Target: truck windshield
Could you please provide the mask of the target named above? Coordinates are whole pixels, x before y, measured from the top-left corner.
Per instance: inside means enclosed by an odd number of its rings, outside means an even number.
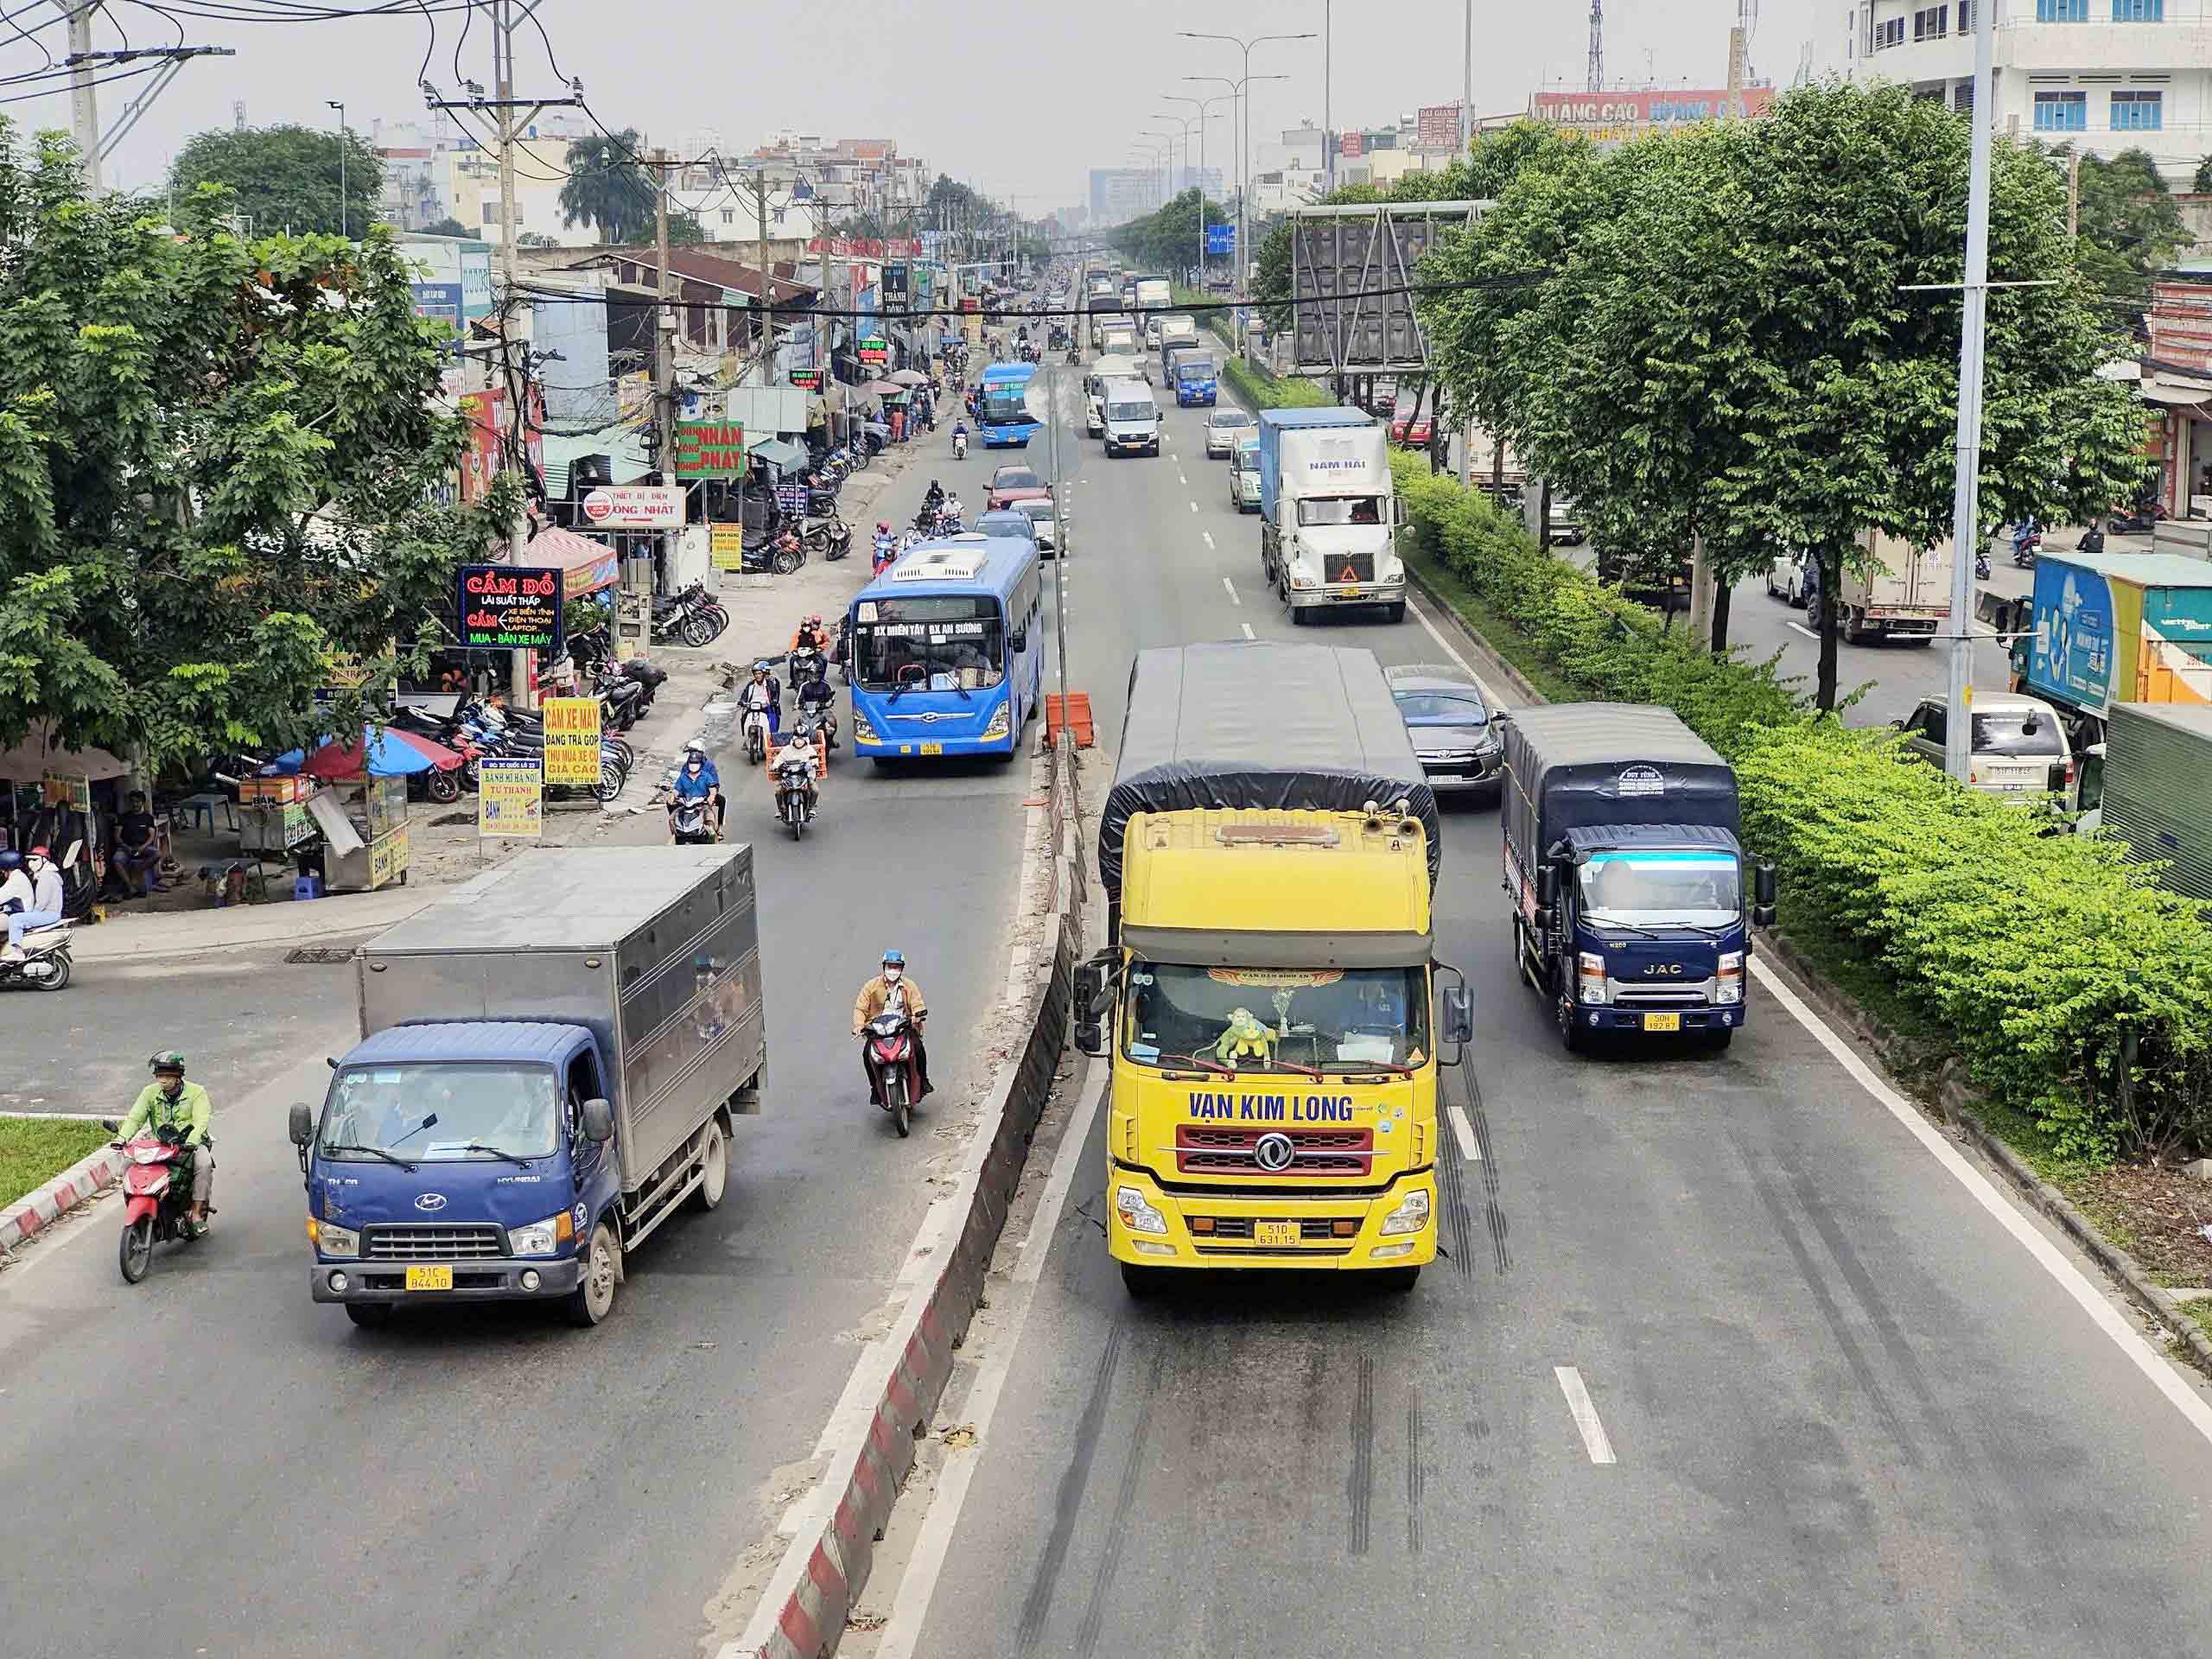
[[[464,1065],[425,1063],[350,1067],[335,1076],[323,1115],[319,1155],[339,1160],[372,1160],[384,1151],[417,1163],[490,1159],[495,1154],[472,1147],[495,1147],[499,1154],[530,1158],[550,1156],[558,1148],[558,1099],[555,1076],[548,1067],[526,1065]]]
[[[1593,854],[1578,870],[1579,895],[1583,919],[1596,925],[1650,925],[1673,924],[1709,927],[1726,925],[1737,920],[1741,912],[1739,866],[1733,855],[1717,852],[1654,850]]]
[[[1384,1063],[1419,1066],[1429,1058],[1426,970],[1417,968],[1349,970],[1249,969],[1136,962],[1131,964],[1123,1050],[1128,1059],[1154,1066],[1179,1055],[1248,1070],[1355,1068]]]
[[[1297,518],[1300,526],[1329,526],[1355,524],[1376,525],[1381,522],[1380,501],[1375,496],[1310,498],[1299,500]]]

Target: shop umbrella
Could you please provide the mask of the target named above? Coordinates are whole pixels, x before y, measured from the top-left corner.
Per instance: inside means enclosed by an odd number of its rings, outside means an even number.
[[[897,372],[886,378],[896,385],[910,388],[917,387],[928,384],[928,376],[911,369],[904,369]]]
[[[892,380],[880,378],[868,383],[861,389],[867,393],[880,397],[903,397],[904,387]]]
[[[337,779],[367,775],[372,777],[407,776],[430,770],[447,770],[461,766],[463,756],[429,739],[404,730],[364,726],[360,739],[352,742],[328,741],[308,754],[295,749],[275,762],[278,770],[296,772],[323,779]]]

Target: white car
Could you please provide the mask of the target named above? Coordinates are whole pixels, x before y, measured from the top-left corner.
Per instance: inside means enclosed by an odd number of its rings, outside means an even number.
[[[1785,555],[1777,558],[1768,569],[1765,577],[1766,592],[1770,597],[1783,599],[1793,607],[1804,608],[1807,603],[1808,563],[1802,555]]]
[[[2075,766],[2063,721],[2054,707],[2040,699],[2013,694],[1977,694],[1973,705],[1968,787],[1975,791],[2026,801],[2046,791],[2069,793],[2075,781]],[[1904,734],[1908,753],[1940,769],[1945,765],[1948,708],[1946,698],[1928,697],[1904,720],[1895,723]]]
[[[1208,414],[1205,424],[1205,454],[1209,459],[1234,457],[1238,442],[1244,437],[1256,435],[1256,423],[1251,416],[1241,409],[1230,405],[1218,405]]]
[[[1057,556],[1057,518],[1053,502],[1048,499],[1027,498],[1014,502],[1012,510],[1020,513],[1029,520],[1032,536],[1042,557]]]

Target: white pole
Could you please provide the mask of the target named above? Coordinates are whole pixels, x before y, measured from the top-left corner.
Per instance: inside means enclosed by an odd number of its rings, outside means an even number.
[[[70,66],[73,136],[79,151],[79,165],[86,194],[94,197],[101,194],[99,153],[100,137],[95,87],[98,65],[88,58],[93,49],[92,25],[99,0],[87,0],[69,10],[67,22],[69,53],[73,60]]]
[[[1972,120],[1968,216],[1959,379],[1946,768],[1962,785],[1969,772],[1973,658],[1974,556],[1982,545],[1978,503],[1978,475],[1982,404],[1992,133],[1992,0],[1980,0],[1976,8],[1975,73]]]

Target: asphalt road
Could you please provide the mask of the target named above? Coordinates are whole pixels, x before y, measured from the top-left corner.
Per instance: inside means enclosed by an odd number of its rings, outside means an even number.
[[[6,1088],[50,1109],[113,1109],[137,1088],[155,1046],[183,1047],[215,1092],[219,1224],[204,1244],[162,1252],[135,1290],[117,1276],[111,1201],[33,1247],[0,1283],[0,1654],[683,1654],[743,1620],[750,1606],[708,1606],[780,1509],[781,1471],[808,1459],[857,1355],[856,1333],[879,1319],[931,1193],[925,1179],[957,1144],[946,1127],[988,1066],[963,1040],[1002,991],[1029,783],[1028,764],[976,763],[892,777],[840,758],[813,833],[796,846],[778,831],[765,786],[737,758],[728,833],[756,844],[772,1053],[764,1114],[740,1126],[725,1205],[670,1224],[632,1259],[614,1318],[584,1333],[529,1309],[442,1310],[366,1332],[308,1300],[300,1179],[284,1130],[289,1103],[321,1098],[326,1066],[356,1035],[349,970],[221,954],[162,968],[86,968],[63,996],[8,999]],[[853,993],[888,944],[901,945],[932,1004],[933,1107],[905,1143],[866,1102],[848,1025]],[[910,514],[932,470],[975,503],[996,458],[974,449],[965,465],[911,469],[892,499]],[[616,840],[656,841],[658,814],[622,825]]]
[[[884,1634],[885,1649],[927,1656],[1141,1654],[1302,1659],[1357,1652],[1526,1655],[2115,1656],[2203,1649],[2212,1617],[2208,1442],[2022,1245],[1764,991],[1754,987],[1750,1024],[1725,1056],[1654,1050],[1571,1058],[1510,962],[1492,811],[1447,814],[1438,954],[1466,969],[1479,1035],[1446,1091],[1468,1115],[1476,1158],[1445,1135],[1441,1260],[1406,1298],[1341,1290],[1325,1277],[1222,1284],[1135,1303],[1103,1251],[1103,1115],[1093,1125],[1016,1347],[976,1361],[1009,1367],[955,1522],[942,1568],[922,1618]],[[1192,412],[1179,412],[1163,459],[1106,461],[1084,444],[1071,601],[1075,677],[1116,732],[1130,650],[1147,643],[1294,633],[1258,579],[1255,523],[1230,514]],[[1412,620],[1397,627],[1348,623],[1295,636],[1370,645],[1387,661],[1436,660],[1440,646]],[[1570,1402],[1579,1389],[1605,1440],[1588,1438]],[[879,1611],[913,1592],[887,1583],[868,1591]]]

